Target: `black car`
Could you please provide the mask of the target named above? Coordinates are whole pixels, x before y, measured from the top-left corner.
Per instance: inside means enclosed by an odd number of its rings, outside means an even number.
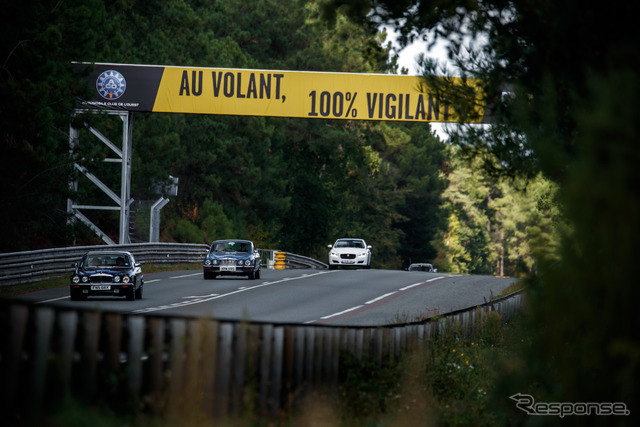
[[[260,261],[260,254],[251,241],[247,240],[219,240],[212,243],[210,250],[206,256],[203,265],[204,280],[214,279],[218,276],[225,275],[246,276],[250,279],[259,279],[261,270]]]
[[[71,264],[76,269],[71,277],[70,290],[70,300],[80,300],[85,299],[89,296],[124,296],[129,300],[142,299],[144,281],[141,267],[130,252],[120,251],[91,251],[84,255],[80,263]]]

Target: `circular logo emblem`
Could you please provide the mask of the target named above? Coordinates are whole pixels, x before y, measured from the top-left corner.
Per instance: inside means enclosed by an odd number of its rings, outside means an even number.
[[[116,71],[112,70],[108,70],[101,73],[96,82],[96,87],[100,95],[104,98],[109,100],[113,100],[117,99],[123,95],[126,89],[126,81],[123,75]]]

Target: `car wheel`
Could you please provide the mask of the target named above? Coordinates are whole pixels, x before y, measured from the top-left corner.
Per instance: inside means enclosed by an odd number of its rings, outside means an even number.
[[[256,271],[255,279],[256,277],[256,279],[260,279],[261,275],[261,273],[260,269]]]
[[[137,290],[135,292],[135,298],[138,299],[142,299],[143,291],[143,285],[141,282],[141,284]]]
[[[337,267],[333,265],[329,265],[329,270],[335,270],[336,268]]]
[[[253,271],[248,274],[248,279],[252,280],[256,279],[256,275]]]
[[[132,287],[131,288],[128,292],[126,298],[130,301],[134,301],[136,297],[136,294],[135,289],[136,288]]]

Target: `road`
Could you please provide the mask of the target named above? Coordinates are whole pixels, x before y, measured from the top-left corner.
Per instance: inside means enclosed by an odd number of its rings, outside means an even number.
[[[262,269],[262,278],[255,280],[231,276],[204,281],[202,271],[198,270],[145,274],[144,294],[142,300],[128,301],[121,298],[91,297],[85,301],[70,301],[68,287],[44,290],[18,296],[13,299],[36,304],[45,304],[68,308],[94,309],[131,314],[214,318],[222,320],[243,320],[259,322],[301,324],[325,324],[347,326],[380,326],[415,321],[425,317],[478,305],[497,295],[517,279],[407,271],[377,270],[272,270]]]

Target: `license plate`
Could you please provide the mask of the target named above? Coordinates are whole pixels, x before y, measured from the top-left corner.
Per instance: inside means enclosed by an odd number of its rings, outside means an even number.
[[[92,285],[91,288],[91,290],[110,290],[111,288],[111,286],[109,285]]]
[[[343,260],[342,263],[345,264],[353,264],[356,262],[353,260]]]
[[[220,269],[220,271],[229,271],[231,272],[236,271],[236,267],[234,266],[221,266]]]

